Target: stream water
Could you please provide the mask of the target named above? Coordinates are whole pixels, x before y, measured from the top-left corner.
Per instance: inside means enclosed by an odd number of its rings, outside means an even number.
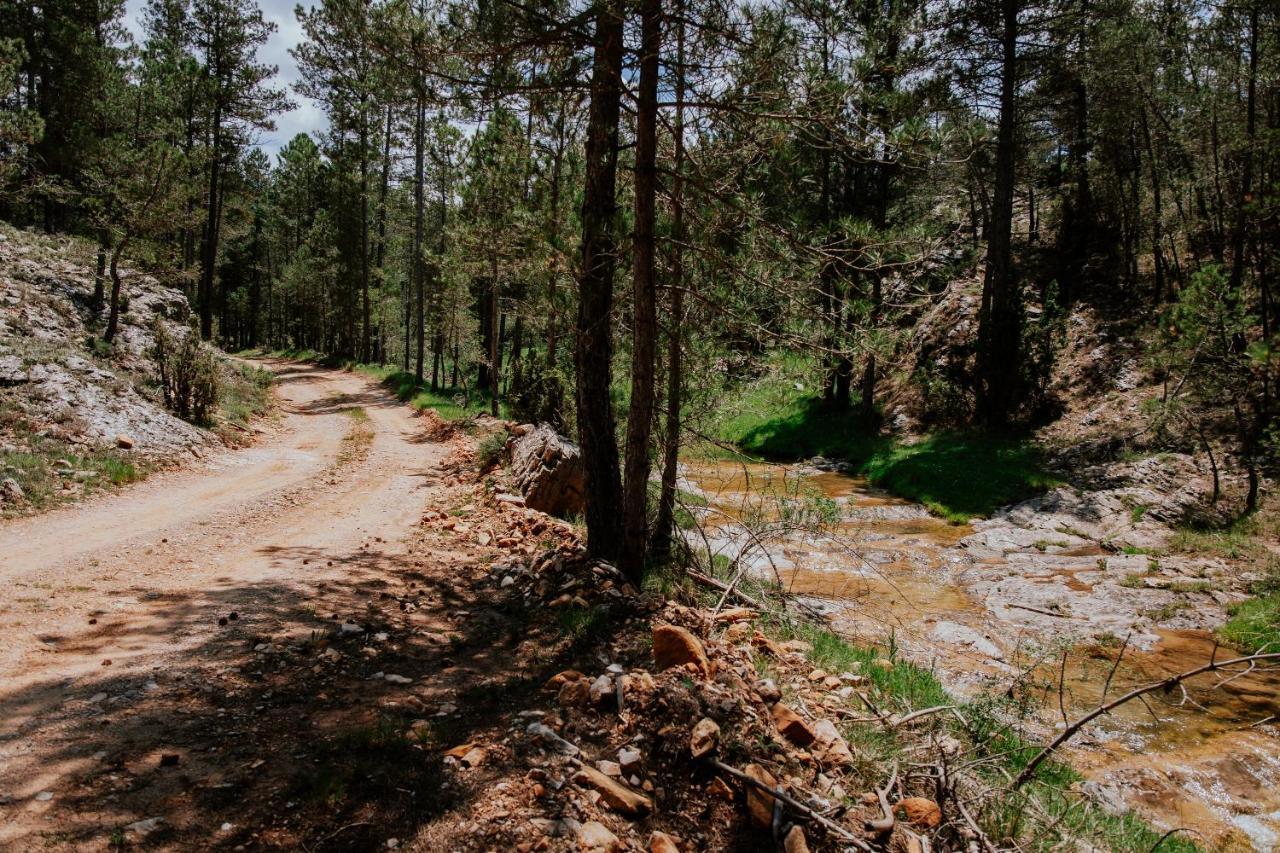
[[[756,575],[775,578],[825,613],[840,632],[888,646],[934,670],[953,693],[970,695],[981,689],[1005,689],[1017,679],[1038,703],[1036,730],[1046,739],[1063,726],[1062,712],[1072,719],[1099,705],[1113,665],[1107,696],[1232,654],[1215,646],[1210,631],[1163,626],[1158,618],[1124,610],[1123,601],[1141,601],[1141,593],[1123,587],[1106,551],[1093,545],[1050,549],[1041,544],[994,551],[971,525],[953,525],[930,515],[923,507],[873,490],[862,479],[830,471],[727,461],[685,462],[681,487],[705,500],[693,546],[738,562]],[[1280,850],[1280,672],[1250,673],[1220,685],[1221,675],[1206,675],[1189,684],[1187,692],[1128,703],[1084,729],[1063,755],[1086,775],[1089,795],[1111,810],[1133,809],[1162,830],[1184,827],[1197,831],[1206,847],[1223,850]]]

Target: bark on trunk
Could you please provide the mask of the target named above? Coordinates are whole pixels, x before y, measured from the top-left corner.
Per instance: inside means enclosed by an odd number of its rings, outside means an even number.
[[[610,393],[612,346],[611,323],[616,247],[615,227],[619,113],[622,85],[623,17],[620,0],[599,0],[595,12],[594,54],[585,156],[585,182],[581,216],[583,230],[575,358],[577,373],[577,413],[587,492],[586,517],[589,553],[598,558],[615,559],[622,543],[621,504],[621,482]]]

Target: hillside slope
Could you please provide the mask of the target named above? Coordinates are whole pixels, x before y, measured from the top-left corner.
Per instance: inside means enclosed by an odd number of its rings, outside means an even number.
[[[190,309],[183,293],[133,269],[125,269],[120,327],[113,345],[99,339],[105,318],[92,310],[94,259],[91,246],[74,238],[40,235],[0,225],[0,483],[0,510],[7,514],[29,512],[103,487],[141,478],[149,468],[225,443],[220,433],[180,420],[165,408],[148,351],[154,345],[153,324],[157,317],[176,335],[184,334]],[[227,367],[228,399],[242,396],[239,371]],[[265,402],[265,389],[249,409],[260,409]]]

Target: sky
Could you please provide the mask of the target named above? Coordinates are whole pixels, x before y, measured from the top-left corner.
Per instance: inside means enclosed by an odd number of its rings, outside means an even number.
[[[286,89],[297,108],[276,118],[276,131],[261,132],[258,147],[273,158],[277,151],[299,132],[317,133],[327,127],[326,117],[317,103],[294,92],[292,85],[299,77],[297,66],[288,50],[303,39],[302,29],[294,14],[295,0],[257,0],[265,18],[277,27],[267,44],[259,51],[259,59],[263,62],[277,67],[276,85]],[[125,24],[138,42],[142,39],[141,17],[147,0],[126,0]]]

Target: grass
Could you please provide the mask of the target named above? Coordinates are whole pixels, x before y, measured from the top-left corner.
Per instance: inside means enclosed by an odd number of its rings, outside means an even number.
[[[13,478],[24,492],[24,503],[3,505],[3,515],[12,515],[48,509],[83,495],[140,481],[150,473],[151,465],[114,448],[88,448],[76,447],[33,430],[26,418],[16,406],[0,405],[0,444],[7,448],[0,450],[0,479]],[[81,489],[66,493],[62,487],[69,482],[80,482]]]
[[[735,403],[733,412],[717,426],[718,436],[752,454],[778,461],[796,461],[820,455],[849,461],[870,483],[894,494],[920,503],[953,523],[963,523],[1057,485],[1059,481],[1044,470],[1038,448],[1026,440],[964,432],[937,433],[911,444],[897,442],[866,426],[855,412],[831,412],[820,398],[776,387],[776,383],[764,383]]]
[[[1247,654],[1280,651],[1280,591],[1249,599],[1230,608],[1230,619],[1217,630],[1223,641]]]
[[[227,366],[219,386],[218,410],[221,418],[231,424],[242,427],[270,411],[272,404],[271,389],[274,379],[270,371],[252,365],[232,364]]]

